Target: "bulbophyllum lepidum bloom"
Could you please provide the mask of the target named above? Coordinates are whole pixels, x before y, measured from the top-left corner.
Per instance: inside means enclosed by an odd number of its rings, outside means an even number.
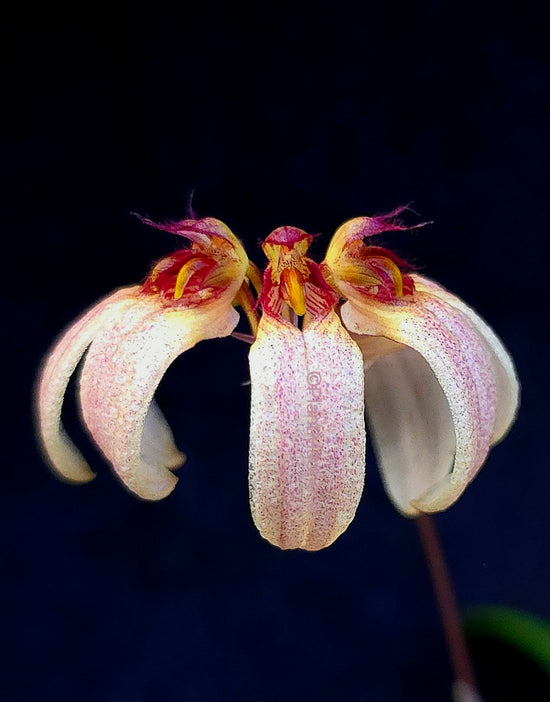
[[[37,388],[37,425],[45,456],[59,476],[74,482],[86,482],[95,476],[61,426],[61,406],[69,379],[87,349],[80,376],[79,396],[84,424],[124,485],[143,500],[158,500],[171,493],[177,480],[172,471],[184,462],[168,426],[152,397],[165,371],[177,356],[200,341],[232,334],[239,320],[238,305],[245,311],[254,337],[250,350],[251,404],[249,479],[251,514],[262,536],[281,548],[321,549],[331,544],[351,523],[363,490],[366,442],[365,419],[366,413],[384,483],[394,505],[406,517],[445,509],[455,502],[484,463],[490,447],[504,436],[514,419],[518,404],[519,386],[512,361],[499,339],[471,308],[436,283],[411,271],[395,254],[364,241],[387,230],[406,229],[398,220],[402,207],[389,215],[351,219],[337,230],[320,265],[306,255],[313,236],[292,226],[279,227],[261,245],[268,262],[263,279],[232,232],[219,220],[208,218],[157,226],[189,239],[192,245],[159,261],[143,284],[118,290],[89,310],[62,335],[43,364]]]
[[[82,416],[89,433],[126,487],[142,499],[157,500],[167,496],[178,482],[172,471],[181,466],[186,457],[175,447],[172,433],[153,398],[162,376],[175,358],[202,340],[227,336],[233,331],[240,318],[232,303],[239,299],[249,264],[244,248],[224,223],[212,218],[188,220],[160,227],[191,240],[191,246],[161,260],[153,269],[144,284],[120,289],[99,302],[73,324],[61,337],[43,364],[37,390],[37,426],[46,458],[56,473],[70,482],[86,482],[96,477],[61,426],[61,407],[68,381],[84,353],[88,349],[80,375],[79,393]]]

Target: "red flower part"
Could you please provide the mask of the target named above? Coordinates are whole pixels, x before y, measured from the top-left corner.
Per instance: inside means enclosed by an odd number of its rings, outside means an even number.
[[[307,313],[319,319],[325,316],[338,300],[338,296],[325,280],[321,272],[319,265],[305,255],[313,237],[304,231],[294,227],[284,226],[273,231],[266,239],[262,247],[270,263],[264,274],[264,285],[260,301],[265,312],[274,316],[288,317],[291,308],[299,317]]]
[[[403,230],[414,228],[404,225],[397,219],[397,215],[407,208],[402,206],[391,213],[371,218],[361,217],[350,220],[342,225],[335,234],[330,244],[323,266],[326,279],[345,297],[349,297],[352,288],[358,293],[387,303],[400,303],[403,297],[414,294],[414,282],[411,277],[403,273],[403,269],[412,269],[411,265],[383,247],[366,245],[362,239],[390,230]]]
[[[148,219],[141,218],[143,222],[157,228],[185,237],[191,241],[191,247],[176,252],[156,264],[142,286],[142,292],[147,295],[157,295],[168,304],[176,304],[187,308],[194,307],[219,299],[233,284],[236,278],[242,274],[242,270],[247,264],[246,254],[240,243],[225,224],[213,218],[206,218],[199,220],[183,220],[174,223],[158,224]]]
[[[348,243],[355,240],[360,239],[369,238],[387,231],[405,231],[425,226],[426,221],[415,225],[406,225],[398,218],[401,213],[410,209],[408,205],[403,205],[388,213],[371,217],[360,217],[350,220],[342,226],[348,226],[347,239]]]

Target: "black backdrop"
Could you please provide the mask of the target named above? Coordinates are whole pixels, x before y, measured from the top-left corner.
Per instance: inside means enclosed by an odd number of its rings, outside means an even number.
[[[5,21],[7,136],[4,144],[7,199],[3,210],[4,426],[7,431],[1,485],[3,622],[2,697],[11,700],[154,702],[234,700],[448,700],[451,672],[414,525],[394,512],[383,491],[371,454],[364,497],[352,526],[332,547],[320,553],[280,552],[259,538],[248,513],[246,480],[248,409],[246,346],[232,339],[202,343],[173,364],[159,390],[160,401],[188,458],[175,493],[158,505],[139,502],[122,489],[79,430],[70,397],[66,421],[99,473],[92,485],[74,488],[56,481],[46,469],[33,440],[30,398],[36,367],[58,331],[94,300],[117,286],[141,280],[151,262],[177,246],[174,236],[146,228],[128,213],[137,211],[158,220],[183,218],[190,189],[198,215],[220,217],[244,240],[252,258],[262,264],[258,241],[282,223],[325,235],[313,250],[319,258],[333,229],[350,216],[382,212],[409,201],[432,226],[386,238],[386,243],[476,307],[505,341],[518,363],[524,402],[516,426],[457,505],[438,518],[461,605],[502,603],[550,617],[547,296],[547,152],[548,9],[542,4],[422,2],[381,4],[359,11],[346,3],[262,6],[243,3],[121,3],[102,9],[93,3],[68,9],[21,7],[18,18]],[[510,692],[515,669],[500,665],[501,701]]]

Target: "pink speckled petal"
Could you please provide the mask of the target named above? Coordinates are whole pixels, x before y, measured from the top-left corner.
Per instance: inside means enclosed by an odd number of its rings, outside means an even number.
[[[410,348],[375,361],[366,371],[366,404],[380,467],[391,498],[402,513],[412,517],[418,512],[434,512],[446,509],[455,502],[480,469],[487,455],[493,435],[496,408],[495,371],[484,339],[461,311],[430,293],[417,291],[413,301],[396,306],[358,298],[344,304],[341,311],[344,324],[353,333],[386,338]],[[454,457],[451,430],[451,422],[454,430]],[[368,339],[359,342],[368,346]]]
[[[417,290],[427,292],[447,303],[465,315],[484,341],[491,358],[491,363],[495,373],[496,389],[496,417],[492,440],[493,445],[502,440],[515,420],[519,405],[520,386],[514,364],[508,352],[498,337],[482,318],[470,307],[460,299],[435,282],[422,276],[412,275]]]
[[[172,491],[178,479],[170,471],[181,464],[185,458],[174,447],[172,437],[163,417],[154,406],[150,409],[154,393],[167,368],[176,357],[202,340],[230,335],[237,323],[240,315],[225,301],[190,309],[165,308],[157,297],[141,296],[132,307],[125,310],[111,327],[102,327],[91,345],[84,364],[80,381],[80,393],[83,417],[92,436],[125,486],[139,497],[149,500],[161,499]]]
[[[113,319],[134,302],[139,286],[119,290],[99,302],[72,324],[60,338],[44,361],[37,384],[36,411],[36,425],[46,459],[57,476],[70,482],[87,482],[94,478],[95,474],[90,468],[81,454],[66,434],[61,423],[61,409],[68,382],[82,356],[101,326],[111,324]]]
[[[314,551],[330,545],[347,527],[353,518],[363,489],[365,464],[365,441],[362,356],[359,349],[344,329],[337,315],[331,312],[323,320],[307,322],[303,332],[286,322],[264,315],[260,322],[257,339],[251,348],[249,359],[252,385],[249,483],[252,517],[262,536],[282,549],[299,548]]]
[[[445,394],[427,362],[418,352],[409,347],[396,344],[388,352],[374,360],[381,338],[353,335],[365,356],[373,359],[372,365],[366,366],[365,381],[365,395],[370,430],[379,460],[382,477],[389,497],[400,512],[409,516],[416,516],[419,512],[410,504],[415,497],[424,493],[434,484],[444,481],[454,460],[456,444],[453,421]]]

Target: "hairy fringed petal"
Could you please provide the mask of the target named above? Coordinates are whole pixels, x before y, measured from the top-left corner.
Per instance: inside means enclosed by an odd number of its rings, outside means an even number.
[[[232,332],[239,319],[238,313],[230,306],[213,304],[203,308],[179,309],[164,306],[156,296],[142,296],[135,304],[124,311],[110,328],[103,327],[92,342],[81,374],[80,391],[83,417],[92,436],[124,485],[141,498],[149,500],[161,499],[172,491],[177,480],[170,470],[182,462],[166,441],[166,429],[164,419],[157,414],[151,419],[158,431],[153,434],[147,429],[145,446],[143,442],[145,420],[155,391],[167,368],[176,357],[202,340],[226,336]]]
[[[445,509],[456,500],[481,467],[491,445],[502,438],[515,418],[519,395],[519,386],[512,361],[498,338],[470,307],[435,283],[413,273],[403,274],[404,262],[385,250],[365,244],[363,240],[385,231],[409,229],[397,217],[405,208],[399,208],[390,214],[372,218],[360,217],[345,222],[336,232],[328,248],[323,266],[327,279],[347,301],[341,308],[342,320],[361,348],[365,361],[366,407],[384,481],[390,497],[401,512],[410,516]]]
[[[298,548],[314,551],[328,546],[345,530],[353,518],[363,489],[365,462],[365,440],[363,390],[363,366],[361,354],[333,311],[320,320],[308,320],[301,331],[280,318],[264,315],[260,322],[257,339],[251,348],[249,359],[252,385],[249,484],[253,519],[263,537],[283,549]]]
[[[69,380],[82,356],[101,327],[110,325],[117,316],[134,303],[139,289],[139,285],[119,290],[100,301],[84,314],[60,337],[51,353],[45,360],[40,373],[37,386],[36,423],[44,454],[50,466],[59,477],[70,482],[82,483],[92,480],[95,476],[80,452],[67,435],[61,423],[61,411],[64,397]]]
[[[350,292],[350,299],[340,310],[347,330],[363,336],[355,338],[369,356],[369,337],[384,337],[403,346],[382,355],[370,354],[365,376],[366,406],[379,462],[387,489],[397,508],[406,515],[413,516],[420,512],[433,512],[446,509],[457,499],[482,466],[492,442],[496,421],[496,367],[484,337],[466,314],[442,296],[423,290],[417,290],[413,299],[401,304],[384,304]]]
[[[366,245],[364,240],[387,231],[409,229],[424,226],[425,222],[414,226],[405,226],[398,217],[408,207],[401,207],[388,214],[374,217],[358,217],[347,221],[337,229],[331,240],[322,266],[327,280],[347,298],[346,288],[356,295],[360,294],[379,301],[391,302],[409,295],[413,292],[414,286],[410,276],[403,273],[403,269],[411,268],[408,264],[391,252],[378,246]]]

